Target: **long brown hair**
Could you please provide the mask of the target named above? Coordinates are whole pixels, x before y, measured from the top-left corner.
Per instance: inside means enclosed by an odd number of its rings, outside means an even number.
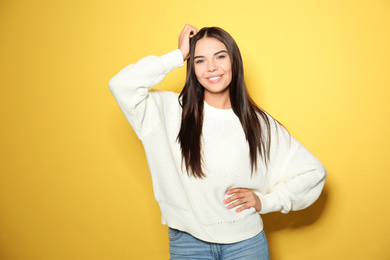
[[[240,52],[236,43],[229,33],[218,27],[204,27],[197,34],[190,39],[190,57],[187,63],[187,76],[185,85],[179,96],[179,101],[183,109],[181,127],[177,139],[181,146],[181,150],[183,161],[189,175],[196,177],[202,178],[206,176],[202,169],[201,144],[201,140],[203,120],[204,88],[198,81],[195,74],[194,61],[195,46],[197,41],[207,37],[214,38],[222,42],[225,46],[230,57],[232,72],[232,80],[229,86],[229,92],[232,109],[239,119],[243,128],[249,147],[249,153],[252,172],[257,169],[257,158],[259,153],[267,165],[269,160],[270,141],[270,122],[265,112],[256,105],[247,92],[244,77],[243,64]],[[260,118],[263,123],[260,122]]]

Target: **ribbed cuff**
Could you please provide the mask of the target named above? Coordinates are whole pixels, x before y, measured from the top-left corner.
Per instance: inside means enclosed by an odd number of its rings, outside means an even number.
[[[267,213],[280,211],[282,210],[282,206],[279,200],[278,196],[276,192],[274,192],[264,195],[258,194],[260,193],[255,192],[255,193],[260,199],[262,206],[262,208],[260,212],[258,213],[262,214],[266,214]]]
[[[167,73],[172,70],[180,67],[184,65],[184,62],[182,54],[180,50],[178,49],[175,50],[160,57],[164,67],[165,68],[167,69],[166,73]]]

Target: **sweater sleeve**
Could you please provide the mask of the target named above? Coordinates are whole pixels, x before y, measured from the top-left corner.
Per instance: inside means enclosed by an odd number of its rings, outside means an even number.
[[[163,80],[166,74],[176,68],[183,66],[183,58],[181,53],[178,49],[162,56],[148,56],[138,61],[137,63],[129,65],[123,69],[109,81],[109,87],[122,111],[139,138],[147,134],[153,127],[155,125],[159,123],[157,116],[158,112],[157,110],[156,100],[152,100],[149,90]]]
[[[285,213],[303,209],[309,206],[315,202],[321,194],[326,178],[326,170],[321,162],[314,156],[300,143],[295,139],[279,124],[275,122],[275,126],[272,130],[270,157],[270,162],[267,175],[268,187],[267,193],[263,194],[256,192],[260,199],[262,204],[261,214],[278,211]]]

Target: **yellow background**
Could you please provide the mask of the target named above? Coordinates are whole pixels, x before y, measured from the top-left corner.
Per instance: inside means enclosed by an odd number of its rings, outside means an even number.
[[[285,125],[289,131],[320,159],[328,169],[328,177],[323,194],[313,207],[289,214],[274,213],[264,216],[272,259],[390,259],[389,161],[390,157],[390,0],[370,0],[355,1],[339,0],[317,1],[308,0],[178,1],[132,1],[70,0],[66,1],[32,0],[2,0],[0,4],[0,131],[0,260],[131,259],[169,259],[167,227],[161,225],[159,208],[154,200],[150,178],[142,146],[115,102],[108,88],[108,80],[125,66],[147,55],[162,55],[177,48],[177,37],[186,22],[198,27],[218,25],[231,33],[240,47],[244,60],[247,84],[253,97],[262,107]],[[171,72],[158,88],[179,91],[184,84],[185,68]]]

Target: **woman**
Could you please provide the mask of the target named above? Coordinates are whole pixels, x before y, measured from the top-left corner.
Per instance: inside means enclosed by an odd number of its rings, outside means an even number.
[[[322,164],[275,120],[255,105],[246,92],[241,55],[233,38],[225,31],[216,27],[204,28],[199,31],[191,25],[186,25],[179,37],[179,49],[160,57],[149,56],[125,68],[110,80],[109,86],[123,112],[144,146],[152,179],[155,197],[161,209],[162,223],[169,226],[170,249],[171,259],[269,259],[269,251],[260,214],[277,211],[286,212],[306,208],[318,198],[325,182],[326,172]],[[181,94],[151,89],[161,81],[168,72],[182,65],[187,59],[187,79]]]

